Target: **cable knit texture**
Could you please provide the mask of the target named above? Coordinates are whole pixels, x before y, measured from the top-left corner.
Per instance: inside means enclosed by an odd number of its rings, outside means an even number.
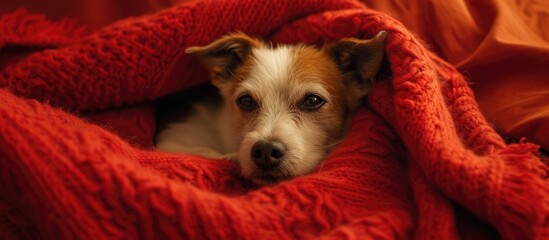
[[[536,155],[537,146],[524,142],[507,146],[482,116],[464,78],[451,66],[427,50],[418,39],[395,20],[351,0],[239,0],[194,1],[151,15],[123,20],[102,29],[94,30],[79,26],[69,20],[54,22],[22,10],[0,17],[0,184],[0,239],[281,239],[317,238],[322,239],[455,239],[462,238],[549,239],[549,187],[546,167]],[[305,42],[315,44],[350,36],[369,38],[381,30],[390,31],[386,47],[393,79],[376,83],[366,106],[354,118],[347,138],[314,173],[270,187],[256,188],[237,176],[236,167],[228,162],[187,155],[156,152],[151,146],[155,127],[153,99],[208,81],[206,72],[183,50],[191,45],[203,45],[235,29],[281,43]]]

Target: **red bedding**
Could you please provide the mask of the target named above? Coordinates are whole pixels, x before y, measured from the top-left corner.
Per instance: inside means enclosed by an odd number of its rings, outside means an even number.
[[[496,235],[509,239],[549,239],[549,187],[546,167],[536,155],[537,146],[524,142],[507,146],[484,119],[464,78],[451,66],[427,50],[416,37],[395,20],[351,0],[267,1],[194,1],[153,15],[127,19],[97,30],[80,27],[67,20],[52,22],[20,10],[0,17],[0,164],[0,239],[45,237],[91,239],[136,238],[198,238],[259,239],[324,238],[352,239],[379,238],[455,239],[460,238],[492,238]],[[154,99],[208,80],[206,74],[184,51],[187,46],[204,44],[234,29],[286,43],[304,42],[315,43],[351,36],[370,37],[381,30],[390,30],[386,50],[392,73],[392,81],[377,83],[367,104],[355,117],[348,137],[315,173],[271,187],[256,188],[238,177],[231,163],[182,154],[159,153],[151,149],[154,130]]]

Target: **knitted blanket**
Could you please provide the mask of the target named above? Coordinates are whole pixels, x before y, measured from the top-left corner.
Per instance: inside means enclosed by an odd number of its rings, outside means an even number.
[[[127,19],[98,30],[81,27],[69,20],[51,21],[42,16],[20,11],[0,17],[0,194],[0,239],[138,239],[308,239],[455,239],[462,238],[549,239],[549,187],[546,167],[536,155],[537,146],[524,142],[506,145],[481,114],[465,79],[451,66],[432,53],[400,23],[353,0],[237,0],[192,2],[147,16]],[[351,36],[369,38],[381,30],[389,30],[386,49],[393,79],[375,85],[366,105],[354,117],[348,137],[314,173],[273,186],[258,188],[239,178],[236,167],[229,162],[188,155],[157,152],[152,146],[155,122],[154,99],[208,81],[207,74],[184,50],[188,46],[206,44],[222,35],[236,30],[282,43],[306,42],[312,44]]]

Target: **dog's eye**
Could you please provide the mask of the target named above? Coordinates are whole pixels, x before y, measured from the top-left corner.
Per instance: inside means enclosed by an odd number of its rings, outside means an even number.
[[[319,109],[325,102],[322,98],[316,95],[312,94],[309,95],[308,94],[300,104],[300,109],[306,111],[313,111]]]
[[[256,103],[251,96],[247,95],[243,95],[237,99],[237,103],[238,105],[242,110],[249,111],[255,110],[257,108],[257,104]]]

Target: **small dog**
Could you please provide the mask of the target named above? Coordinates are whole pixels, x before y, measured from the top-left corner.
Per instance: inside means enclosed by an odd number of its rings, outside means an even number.
[[[213,158],[225,158],[235,160],[240,168],[241,175],[260,185],[271,184],[308,173],[318,167],[327,154],[344,139],[349,120],[370,89],[371,84],[382,64],[384,56],[384,43],[388,32],[382,31],[373,38],[368,40],[349,38],[317,48],[304,45],[281,45],[276,47],[241,33],[236,33],[225,36],[206,46],[197,46],[186,49],[187,53],[194,55],[211,74],[211,83],[217,88],[221,99],[194,104],[192,113],[183,120],[170,124],[158,133],[156,141],[158,150],[192,153]]]

